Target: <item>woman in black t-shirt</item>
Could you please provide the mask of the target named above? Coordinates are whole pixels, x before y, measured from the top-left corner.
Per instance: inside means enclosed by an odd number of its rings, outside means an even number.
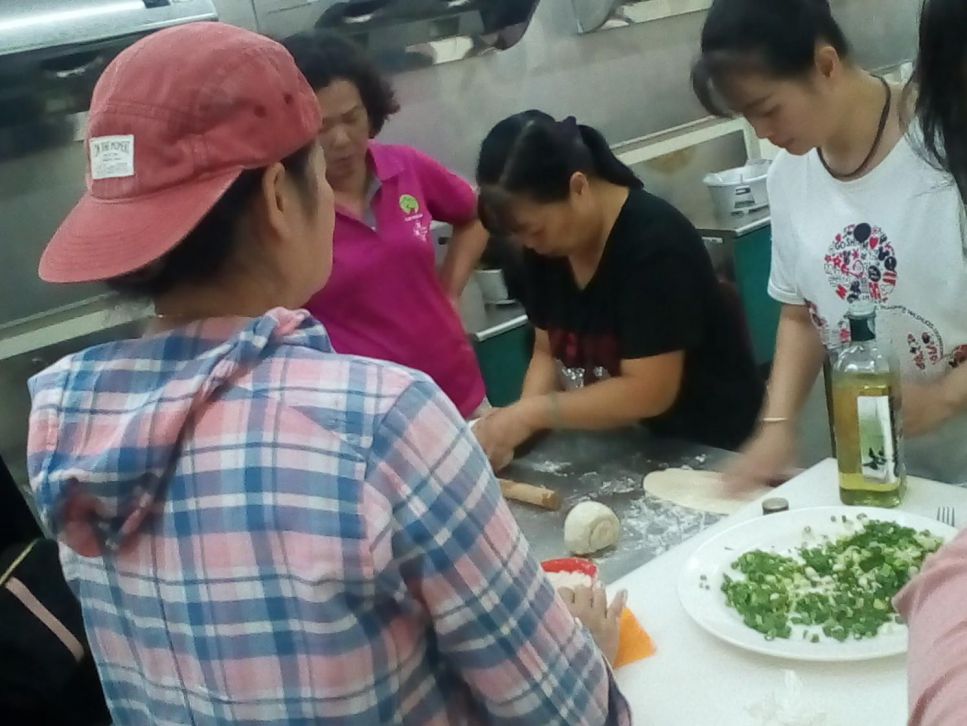
[[[699,234],[675,208],[644,191],[635,174],[615,157],[601,133],[570,118],[560,122],[537,110],[506,118],[493,129],[483,143],[478,168],[481,219],[492,232],[508,235],[523,245],[529,288],[527,312],[536,329],[536,342],[520,402],[486,415],[474,428],[496,469],[510,462],[515,448],[541,429],[601,430],[646,421],[654,433],[735,449],[752,431],[764,391],[754,364],[740,307],[716,276]]]

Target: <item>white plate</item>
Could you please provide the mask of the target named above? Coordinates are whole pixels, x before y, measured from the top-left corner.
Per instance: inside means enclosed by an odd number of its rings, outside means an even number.
[[[816,536],[840,537],[849,531],[840,519],[844,515],[853,520],[863,512],[871,519],[895,522],[918,530],[926,530],[948,541],[957,534],[957,530],[932,519],[900,511],[875,508],[838,506],[800,509],[761,517],[741,523],[721,533],[698,548],[687,561],[678,581],[679,598],[686,611],[700,626],[712,634],[741,648],[766,655],[807,661],[854,661],[890,656],[905,652],[907,647],[907,628],[902,625],[885,626],[891,630],[869,639],[840,642],[822,635],[819,643],[808,642],[794,632],[790,639],[766,640],[762,634],[746,626],[736,611],[727,606],[721,587],[724,573],[732,573],[731,564],[743,553],[754,549],[773,550],[784,553],[803,544],[803,530],[808,525]],[[700,588],[702,574],[706,576],[709,589]]]

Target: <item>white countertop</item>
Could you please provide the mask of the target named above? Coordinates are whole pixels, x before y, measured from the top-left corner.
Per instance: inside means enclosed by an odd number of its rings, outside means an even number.
[[[629,593],[629,606],[655,641],[657,649],[655,656],[617,671],[617,680],[632,707],[636,723],[658,726],[708,726],[756,725],[765,723],[752,715],[748,708],[785,693],[785,672],[792,669],[802,682],[802,703],[805,713],[825,714],[825,718],[811,722],[823,726],[901,726],[906,723],[906,677],[904,656],[853,663],[812,663],[784,660],[747,652],[717,639],[693,622],[680,605],[677,593],[678,576],[685,562],[699,545],[739,522],[763,515],[758,501],[608,586],[611,593],[625,587]],[[791,509],[839,504],[836,462],[828,459],[778,488],[772,495],[787,498]],[[958,528],[967,519],[967,488],[911,478],[902,510],[934,518],[940,503],[955,506]]]

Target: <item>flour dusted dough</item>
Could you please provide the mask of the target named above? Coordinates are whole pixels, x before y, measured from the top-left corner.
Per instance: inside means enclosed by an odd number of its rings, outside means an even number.
[[[565,521],[564,530],[565,544],[572,553],[580,555],[590,554],[614,545],[618,540],[620,525],[618,518],[610,508],[598,502],[581,502],[571,510]]]
[[[727,492],[719,474],[715,472],[673,468],[662,471],[654,472],[644,477],[643,486],[645,491],[657,497],[687,508],[719,514],[732,514],[748,503],[773,490],[767,487],[757,487],[732,494]]]

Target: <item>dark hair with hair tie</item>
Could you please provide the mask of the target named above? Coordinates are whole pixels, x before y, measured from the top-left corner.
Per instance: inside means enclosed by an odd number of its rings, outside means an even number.
[[[513,221],[509,212],[510,201],[514,195],[522,194],[540,203],[558,202],[569,197],[572,176],[578,172],[628,188],[641,189],[643,185],[634,172],[614,155],[603,135],[594,128],[580,124],[571,116],[559,122],[545,112],[530,110],[504,119],[491,130],[482,144],[476,175],[480,190],[479,205],[480,217],[486,227],[494,233],[503,234],[513,231]]]

